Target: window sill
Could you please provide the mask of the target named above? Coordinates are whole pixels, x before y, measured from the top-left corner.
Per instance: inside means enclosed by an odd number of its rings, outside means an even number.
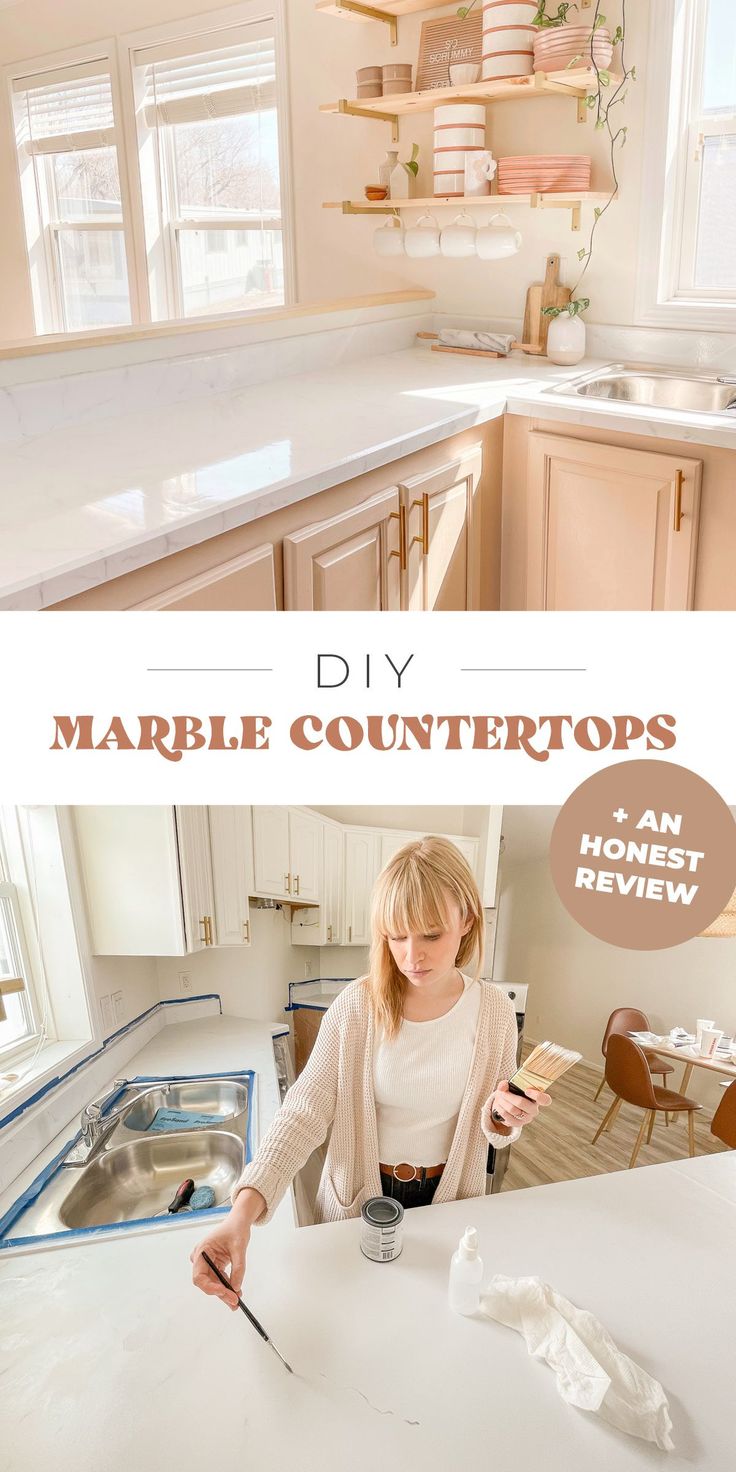
[[[637,316],[637,325],[648,327],[666,327],[685,330],[730,333],[736,332],[736,301],[718,302],[705,302],[694,299],[673,299],[640,307]]]
[[[20,1075],[17,1079],[8,1081],[3,1066],[0,1062],[0,1122],[20,1104],[50,1081],[57,1078],[60,1072],[67,1072],[84,1059],[94,1045],[91,1039],[85,1039],[48,1042],[30,1067],[22,1060],[7,1064],[7,1073]]]

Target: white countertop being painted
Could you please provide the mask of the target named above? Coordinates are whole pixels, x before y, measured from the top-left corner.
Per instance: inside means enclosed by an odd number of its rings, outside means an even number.
[[[507,360],[487,361],[415,348],[384,353],[337,366],[227,392],[207,393],[163,405],[154,402],[118,416],[105,401],[81,423],[42,432],[30,421],[21,426],[22,438],[0,450],[0,608],[41,608],[302,499],[507,411],[692,443],[736,447],[736,425],[709,416],[543,394],[544,390],[602,365],[590,360],[568,370],[516,354]]]
[[[282,1210],[270,1226],[252,1233],[245,1297],[298,1373],[290,1378],[243,1318],[191,1289],[188,1255],[202,1228],[179,1225],[70,1247],[5,1254],[0,1259],[4,1470],[26,1472],[51,1464],[57,1472],[161,1472],[162,1468],[306,1472],[396,1472],[409,1464],[433,1472],[544,1467],[545,1472],[634,1472],[657,1467],[722,1472],[733,1466],[733,1242],[736,1223],[736,1154],[723,1154],[409,1212],[405,1219],[404,1252],[394,1264],[377,1265],[360,1255],[358,1221],[299,1229]],[[667,1456],[562,1403],[549,1370],[530,1359],[520,1338],[490,1321],[455,1317],[446,1306],[448,1258],[469,1222],[477,1224],[486,1273],[537,1274],[601,1318],[620,1346],[663,1382],[670,1400],[677,1451]],[[165,1028],[133,1063],[138,1072],[172,1068],[254,1065],[255,1033],[233,1018]],[[258,1045],[265,1071],[267,1028]]]

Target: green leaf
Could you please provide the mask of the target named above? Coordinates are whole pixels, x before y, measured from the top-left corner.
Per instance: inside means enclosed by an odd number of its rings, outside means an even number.
[[[599,70],[598,74],[599,80],[602,86],[607,87],[610,85],[610,73],[606,70]]]
[[[612,40],[614,45],[619,43],[623,38],[623,28],[619,25],[616,29],[613,36]]]
[[[602,208],[596,206],[594,210],[594,216],[597,220],[601,216],[602,212]]]
[[[577,256],[578,260],[581,261],[586,257],[587,253],[586,248],[578,249]]]
[[[597,120],[595,126],[596,130],[605,130],[605,122],[603,118]]]
[[[636,67],[635,65],[630,68],[629,73],[630,78],[635,81],[637,78]]]
[[[456,11],[457,15],[461,20],[466,18],[469,12],[469,7],[461,7]]]

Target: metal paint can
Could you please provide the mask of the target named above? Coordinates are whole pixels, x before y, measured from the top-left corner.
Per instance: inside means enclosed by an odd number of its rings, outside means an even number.
[[[402,1204],[388,1197],[381,1196],[368,1199],[362,1207],[361,1240],[361,1250],[366,1257],[376,1262],[385,1262],[392,1261],[400,1255],[403,1244],[403,1224],[404,1210]]]

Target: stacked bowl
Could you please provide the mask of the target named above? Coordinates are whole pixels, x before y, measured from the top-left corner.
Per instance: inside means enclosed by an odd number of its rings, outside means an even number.
[[[533,70],[535,28],[532,23],[538,9],[537,0],[484,0],[482,15],[482,80],[501,80],[531,74]]]
[[[591,52],[591,26],[579,26],[565,25],[558,28],[550,28],[535,32],[533,47],[533,71],[555,72],[564,70],[573,65],[581,69],[593,67],[593,59],[600,69],[607,69],[611,62],[613,47],[610,32],[602,27],[597,29],[593,35]]]
[[[458,104],[441,105],[434,109],[434,179],[433,192],[435,196],[462,196],[465,192],[465,163],[467,155],[482,152],[485,148],[486,110],[483,104]]]
[[[512,194],[570,192],[578,193],[589,191],[591,176],[591,158],[587,156],[570,155],[550,156],[532,155],[502,158],[498,162],[498,193],[507,195]]]

